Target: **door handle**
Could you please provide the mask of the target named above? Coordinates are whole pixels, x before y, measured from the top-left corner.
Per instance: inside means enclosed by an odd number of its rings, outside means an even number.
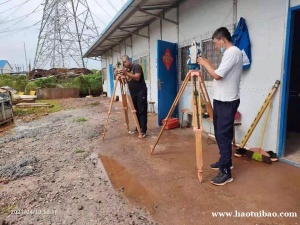
[[[157,83],[158,90],[161,90],[161,87],[164,82],[163,82],[159,79],[158,78]]]

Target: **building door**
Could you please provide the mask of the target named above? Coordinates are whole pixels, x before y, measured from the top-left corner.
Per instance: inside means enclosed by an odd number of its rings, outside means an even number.
[[[114,79],[113,68],[113,64],[109,64],[109,82],[110,86],[109,84],[110,90],[110,97],[112,97],[114,88]]]
[[[162,121],[167,115],[176,97],[177,93],[177,60],[178,48],[176,43],[172,43],[160,40],[157,40],[157,78],[158,86],[157,84],[158,94],[158,124],[162,126]],[[178,114],[177,106],[172,116],[177,118]]]
[[[279,149],[281,155],[286,159],[300,165],[300,97],[300,66],[299,62],[300,54],[300,42],[298,41],[300,38],[300,7],[295,7],[290,9],[289,14],[289,27],[287,37],[287,49],[285,55],[285,70],[283,84],[283,97],[283,106],[282,104],[284,119],[283,117],[281,121],[283,125],[281,128],[284,131],[282,136],[280,137],[285,139],[280,141],[281,145]]]

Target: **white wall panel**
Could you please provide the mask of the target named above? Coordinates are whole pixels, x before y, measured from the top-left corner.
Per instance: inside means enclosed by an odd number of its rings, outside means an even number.
[[[292,7],[299,6],[300,4],[300,0],[290,0],[290,6]]]
[[[161,38],[160,27],[160,22],[159,20],[155,20],[150,26],[150,62],[151,80],[151,84],[149,88],[151,91],[149,94],[149,100],[154,101],[155,101],[155,112],[157,112],[158,101],[157,84],[157,40],[160,40]]]
[[[176,24],[166,21],[163,20],[162,23],[162,40],[174,43],[177,43],[178,41],[178,28]],[[178,10],[174,9],[167,13],[166,12],[165,18],[169,19],[173,21],[177,21],[177,11]]]
[[[268,93],[271,89],[277,79],[282,80],[285,43],[285,30],[287,14],[287,0],[239,0],[237,7],[237,19],[244,17],[248,26],[252,47],[252,58],[253,62],[251,68],[247,71],[243,72],[241,83],[241,103],[239,110],[242,115],[242,125],[236,128],[236,134],[237,142],[241,141],[251,124],[258,111],[261,107]],[[188,0],[179,6],[179,44],[183,44],[188,45],[192,39],[196,38],[198,40],[210,38],[213,32],[218,28],[222,26],[230,26],[233,22],[233,0],[217,0],[213,1],[205,0]],[[151,82],[147,82],[148,90],[148,99],[156,102],[155,107],[157,113],[157,40],[161,39],[172,42],[177,42],[178,35],[176,25],[165,21],[161,22],[157,19],[149,27],[142,30],[141,33],[148,35],[148,30],[150,39],[144,38],[133,34],[132,41],[132,48],[128,47],[121,48],[121,53],[127,54],[135,59],[150,54],[150,64]],[[270,150],[277,151],[277,144],[279,124],[279,115],[281,91],[281,86],[275,95],[269,117],[263,148]],[[189,83],[180,100],[179,108],[191,108],[192,88]],[[253,134],[249,140],[247,145],[251,147],[258,146],[261,133],[263,117]],[[176,21],[177,17],[176,8],[170,12],[166,14],[166,18],[171,19]],[[204,129],[213,132],[212,125],[204,119]],[[300,5],[300,0],[291,0],[291,6]],[[210,86],[212,82],[207,82],[207,88],[210,95],[212,91]],[[107,69],[112,60],[107,60]],[[131,40],[130,38],[125,41],[130,44]],[[116,57],[115,52],[113,60],[115,64]]]
[[[285,31],[285,27],[287,12],[287,1],[283,0],[276,0],[272,1],[258,0],[251,1],[243,0],[238,0],[237,18],[244,17],[248,27],[252,48],[252,65],[249,71],[243,73],[241,88],[241,103],[239,110],[242,115],[242,126],[236,128],[236,133],[237,141],[240,142],[246,133],[270,91],[276,80],[281,80],[283,71],[282,68],[284,57]],[[281,94],[279,88],[273,99],[264,139],[263,148],[270,150],[277,151],[278,141],[279,117],[279,101]],[[263,123],[266,113],[265,113],[250,138],[247,144],[250,147],[258,147],[262,133]]]
[[[241,84],[241,103],[239,110],[242,114],[242,125],[236,128],[237,143],[241,141],[261,106],[276,80],[282,78],[282,68],[284,56],[285,29],[287,1],[283,0],[257,0],[251,1],[243,0],[239,0],[237,10],[237,19],[244,17],[248,26],[252,47],[252,56],[253,62],[250,70],[243,73]],[[206,0],[196,1],[191,1],[184,2],[180,7],[180,24],[179,41],[180,43],[193,38],[200,40],[205,38],[210,38],[214,30],[219,27],[232,24],[233,18],[233,1],[229,0],[225,0],[210,1]],[[278,131],[280,88],[275,96],[270,114],[268,125],[265,136],[265,147],[270,150],[277,151],[277,143]],[[261,121],[248,142],[249,146],[253,147],[259,144],[259,139],[261,135],[262,123]],[[180,102],[180,108],[186,108],[190,105],[191,93],[184,91],[184,96]],[[210,130],[210,124],[204,123],[205,129]],[[207,87],[209,93],[211,96],[211,88]],[[208,81],[207,85],[211,84]]]
[[[210,38],[212,33],[217,28],[232,23],[232,0],[218,0],[212,1],[206,0],[194,1],[190,0],[185,2],[180,6],[179,21],[180,22],[179,27],[180,28],[179,35],[179,43],[187,39],[190,39],[196,36],[202,35],[208,32],[211,33],[207,36]]]
[[[132,37],[133,45],[132,43],[133,50],[133,54],[132,56],[134,60],[139,58],[141,57],[149,54],[149,40],[148,38],[136,35],[133,35]],[[146,27],[139,31],[140,34],[148,36],[148,27]]]

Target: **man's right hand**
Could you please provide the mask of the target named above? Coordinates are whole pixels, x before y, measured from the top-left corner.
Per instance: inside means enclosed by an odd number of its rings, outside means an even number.
[[[116,78],[117,80],[121,79],[125,79],[126,77],[122,74],[117,74]]]

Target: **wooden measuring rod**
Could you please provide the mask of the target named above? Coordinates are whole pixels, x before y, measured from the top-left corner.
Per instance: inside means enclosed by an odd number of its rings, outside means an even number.
[[[235,154],[235,156],[240,157],[241,155],[237,153],[238,152],[242,152],[246,150],[244,148],[246,144],[254,130],[256,126],[260,120],[266,109],[268,108],[268,114],[269,112],[271,101],[274,95],[280,84],[280,82],[278,79],[273,86],[271,90],[268,94],[264,102],[256,116],[249,129],[248,130]],[[260,147],[259,152],[260,153],[263,155],[270,157],[270,156],[268,153],[261,149],[261,145]],[[263,129],[265,129],[266,123],[266,121],[264,127]],[[261,144],[262,144],[262,138],[260,143]],[[263,133],[264,135],[264,130]],[[254,150],[256,149],[251,149]]]

